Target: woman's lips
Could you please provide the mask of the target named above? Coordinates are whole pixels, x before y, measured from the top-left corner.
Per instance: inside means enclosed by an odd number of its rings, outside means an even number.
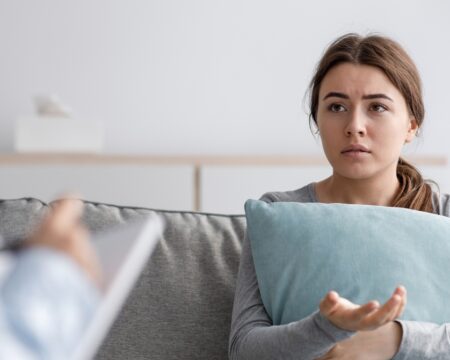
[[[342,153],[350,151],[357,151],[370,152],[368,148],[365,145],[357,143],[353,143],[355,144],[351,144],[342,150]]]
[[[359,158],[364,157],[370,154],[371,153],[367,151],[357,150],[350,150],[348,151],[342,152],[343,155],[349,157],[355,158]]]

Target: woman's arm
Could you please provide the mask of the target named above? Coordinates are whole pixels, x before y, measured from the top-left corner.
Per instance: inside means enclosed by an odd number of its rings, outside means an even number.
[[[391,301],[381,307],[375,306],[375,310],[368,315],[367,310],[373,307],[373,303],[360,306],[336,296],[329,296],[321,303],[321,312],[317,311],[306,318],[286,325],[274,326],[263,305],[259,289],[249,240],[246,237],[244,241],[236,287],[229,346],[229,359],[271,359],[275,358],[292,359],[310,359],[317,358],[326,353],[338,342],[349,338],[356,332],[343,329],[359,330],[364,329],[377,328],[390,321],[390,308],[394,314],[400,311],[401,305]],[[272,202],[281,200],[268,193],[263,196],[261,200]],[[327,314],[326,318],[321,314]]]
[[[263,305],[258,285],[249,240],[244,240],[239,271],[236,286],[236,290],[233,310],[229,348],[229,356],[231,360],[242,359],[250,360],[255,359],[312,359],[317,358],[326,353],[338,342],[352,336],[354,332],[341,329],[335,326],[323,316],[318,311],[306,318],[286,325],[274,326]]]
[[[399,350],[393,360],[416,359],[427,360],[450,359],[450,323],[447,323],[440,325],[434,323],[411,321],[407,321],[399,320],[398,323],[402,326],[403,334]]]

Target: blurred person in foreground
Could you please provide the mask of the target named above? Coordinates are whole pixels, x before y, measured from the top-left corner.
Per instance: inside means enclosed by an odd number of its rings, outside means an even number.
[[[15,256],[11,267],[0,281],[0,359],[66,359],[75,348],[81,335],[92,317],[100,298],[99,284],[100,280],[100,270],[94,251],[89,242],[87,230],[80,222],[83,206],[82,201],[71,199],[57,201],[30,238],[26,240]]]

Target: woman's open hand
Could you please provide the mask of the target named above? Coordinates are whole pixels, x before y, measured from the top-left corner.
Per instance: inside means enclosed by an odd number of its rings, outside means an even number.
[[[382,306],[376,301],[371,301],[363,305],[357,305],[346,299],[339,296],[337,292],[331,291],[324,297],[320,303],[320,312],[332,323],[339,328],[352,331],[363,331],[376,329],[399,317],[403,311],[407,301],[406,289],[402,286],[398,286],[387,302]]]

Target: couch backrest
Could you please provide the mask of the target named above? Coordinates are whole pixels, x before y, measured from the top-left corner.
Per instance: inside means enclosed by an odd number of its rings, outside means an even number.
[[[166,227],[163,237],[136,284],[122,311],[96,357],[101,359],[228,359],[227,348],[235,283],[238,268],[241,246],[245,231],[245,217],[241,215],[223,215],[189,212],[163,211],[85,202],[84,220],[90,230],[94,232],[155,212],[164,218]],[[15,238],[27,233],[30,224],[37,219],[46,205],[38,200],[25,199],[0,203],[0,216],[4,213],[1,208],[19,211],[15,216],[8,215],[5,222],[0,218],[0,232]]]
[[[45,203],[39,200],[31,198],[22,198],[24,199],[4,200],[0,200],[0,235],[1,237],[0,248],[19,242],[28,236],[34,225],[38,222],[48,209],[48,205]]]

